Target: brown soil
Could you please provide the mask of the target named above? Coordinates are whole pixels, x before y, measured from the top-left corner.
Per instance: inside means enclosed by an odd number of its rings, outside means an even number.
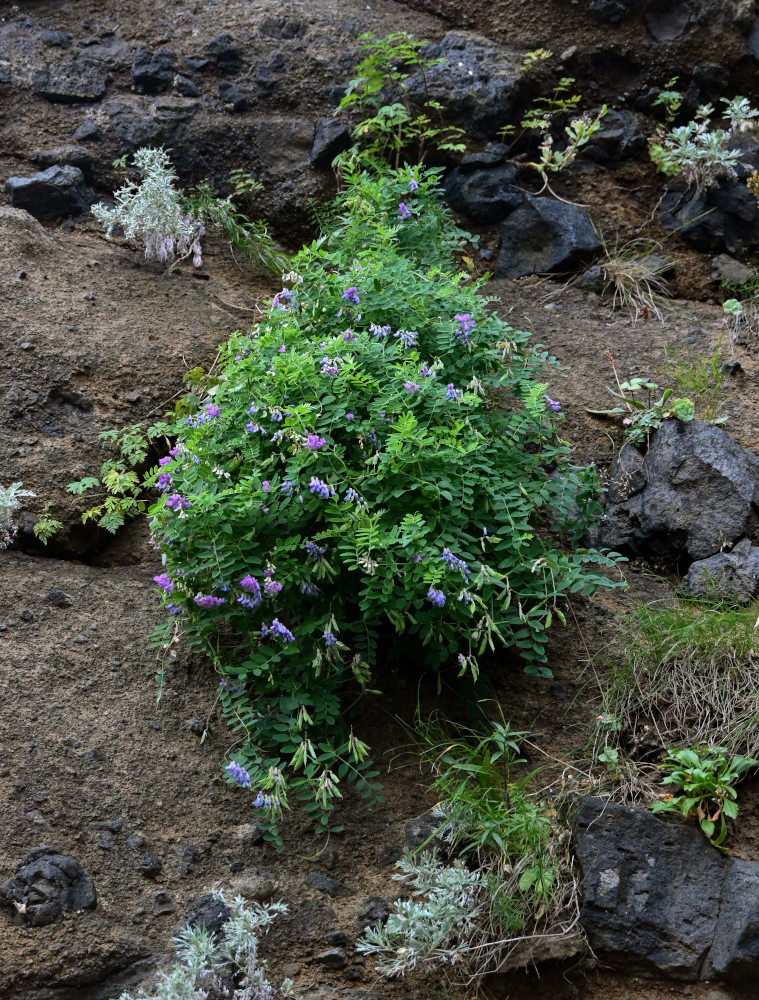
[[[404,839],[404,823],[432,805],[425,775],[394,751],[409,738],[395,716],[412,721],[417,679],[399,680],[369,708],[364,726],[383,772],[386,803],[369,811],[350,794],[338,810],[346,833],[317,842],[297,809],[287,818],[283,854],[250,842],[251,802],[225,784],[219,769],[232,743],[215,706],[217,678],[209,665],[176,646],[159,701],[150,632],[160,619],[152,578],[161,568],[142,523],[131,524],[113,540],[77,525],[82,505],[65,492],[67,482],[97,471],[104,457],[96,438],[103,429],[155,418],[182,389],[183,372],[210,363],[229,332],[254,321],[263,296],[276,290],[270,280],[234,266],[222,244],[207,243],[203,279],[183,265],[166,275],[126,247],[105,241],[90,221],[45,228],[24,214],[0,210],[0,392],[0,466],[3,484],[20,479],[40,497],[23,516],[19,546],[0,555],[0,881],[7,880],[29,849],[48,843],[78,859],[98,887],[98,907],[50,926],[30,929],[0,912],[0,996],[8,1000],[105,1000],[127,984],[122,971],[130,967],[136,979],[170,950],[170,941],[192,901],[202,893],[252,875],[269,877],[290,910],[264,942],[273,977],[294,976],[298,998],[440,998],[440,984],[381,982],[353,946],[360,929],[356,912],[367,896],[396,897],[392,868]],[[277,177],[298,175],[298,199],[330,186],[329,176],[314,180],[301,155],[288,165],[281,144],[293,122],[293,147],[326,109],[322,88],[344,79],[353,62],[358,33],[405,29],[435,39],[451,26],[470,27],[516,49],[577,45],[586,55],[599,46],[599,101],[625,89],[632,62],[661,82],[685,56],[677,46],[653,49],[640,19],[613,29],[588,19],[584,5],[516,0],[394,3],[389,0],[191,4],[184,9],[162,2],[76,0],[72,3],[24,3],[3,12],[10,49],[24,53],[25,16],[41,27],[69,30],[77,38],[108,28],[153,50],[166,43],[183,55],[220,30],[230,31],[255,53],[264,45],[254,27],[266,13],[304,18],[315,41],[294,62],[287,89],[254,116],[261,140],[252,153],[266,182],[269,156],[277,160]],[[708,282],[709,261],[672,241],[677,299],[665,309],[665,322],[634,322],[605,299],[559,283],[531,279],[493,284],[509,323],[528,330],[561,362],[561,374],[551,372],[549,393],[563,403],[564,430],[579,463],[594,461],[605,471],[620,440],[616,431],[585,411],[609,406],[612,375],[603,353],[611,350],[621,375],[664,376],[665,351],[686,357],[712,351],[725,334],[720,306],[698,301],[718,294]],[[516,728],[531,730],[534,759],[558,773],[579,762],[600,697],[596,676],[622,654],[624,618],[635,601],[666,597],[676,582],[638,567],[624,569],[630,588],[572,602],[567,629],[557,628],[549,648],[553,681],[528,680],[508,655],[495,673],[494,694]],[[658,1000],[672,996],[706,998],[709,986],[634,979],[578,960],[502,976],[491,984],[495,997],[521,999]],[[618,171],[578,173],[564,191],[585,202],[610,240],[638,235],[651,216],[660,183],[646,164],[630,164]],[[66,141],[83,116],[77,107],[50,105],[26,89],[0,106],[1,174],[30,172],[30,151]],[[741,368],[726,379],[724,408],[730,433],[744,446],[755,449],[759,427],[756,353],[727,344]],[[717,3],[718,18],[703,23],[698,60],[713,60],[738,30]],[[759,805],[752,795],[745,804],[734,843],[739,856],[758,859]],[[66,529],[44,552],[30,540],[34,515],[48,499]],[[348,966],[335,972],[314,961],[334,929],[347,933]],[[346,883],[355,894],[333,900],[306,884],[312,871]],[[162,872],[147,880],[137,866],[146,851],[162,860]],[[306,229],[304,203],[281,211]],[[109,838],[98,823],[123,822]],[[146,839],[138,850],[126,843],[137,832]],[[483,246],[498,239],[483,232]]]

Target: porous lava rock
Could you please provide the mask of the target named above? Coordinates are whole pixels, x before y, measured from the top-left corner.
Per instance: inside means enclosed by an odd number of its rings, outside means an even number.
[[[525,196],[523,204],[506,218],[501,227],[501,245],[494,273],[494,278],[516,278],[531,274],[573,270],[592,259],[601,247],[600,239],[587,213],[577,205],[564,203],[550,198]]]
[[[610,474],[607,515],[598,530],[596,540],[601,546],[670,561],[703,560],[718,553],[744,537],[753,508],[759,503],[759,458],[738,444],[720,427],[700,421],[683,422],[668,419],[654,432],[646,455],[628,443],[614,460]]]
[[[25,210],[38,219],[45,219],[78,215],[87,211],[95,198],[84,182],[84,176],[81,170],[76,166],[55,164],[47,169],[26,177],[11,176],[6,182],[5,189],[12,206]]]
[[[63,910],[79,911],[96,907],[97,897],[94,883],[75,859],[61,853],[54,847],[42,846],[29,852],[13,876],[6,885],[0,888],[0,900],[13,907],[22,921],[33,926],[49,924],[61,920]]]
[[[695,825],[676,817],[657,817],[649,811],[606,802],[598,797],[581,801],[574,825],[575,850],[582,876],[581,921],[593,951],[604,960],[629,972],[664,973],[671,978],[690,981],[718,979],[739,987],[753,986],[759,974],[759,864],[731,858],[715,850]]]
[[[459,125],[476,138],[492,137],[508,119],[520,94],[524,72],[522,55],[507,50],[484,37],[468,31],[452,31],[445,34],[439,43],[425,48],[424,55],[439,62],[410,78],[407,84],[407,93],[412,102],[420,106],[430,99],[437,101],[445,108],[446,120]]]

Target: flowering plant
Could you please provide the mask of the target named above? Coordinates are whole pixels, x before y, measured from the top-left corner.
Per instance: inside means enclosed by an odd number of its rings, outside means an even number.
[[[375,793],[366,747],[344,724],[340,696],[348,689],[366,690],[375,675],[423,656],[433,666],[478,676],[480,654],[504,645],[521,653],[529,672],[550,677],[545,654],[546,633],[564,591],[587,593],[610,582],[589,564],[613,565],[609,556],[557,547],[560,533],[579,536],[596,503],[590,475],[569,466],[568,446],[556,437],[557,410],[538,374],[550,358],[490,311],[477,283],[455,270],[452,255],[464,235],[452,226],[440,203],[436,170],[393,170],[378,176],[355,168],[348,171],[326,236],[300,252],[265,317],[251,333],[236,333],[228,343],[211,397],[187,418],[178,442],[151,475],[163,495],[151,509],[153,534],[164,555],[165,571],[157,581],[172,612],[181,612],[190,642],[210,655],[222,674],[221,703],[242,740],[229,778],[257,793],[255,802],[274,815],[286,803],[288,786],[308,797],[323,826],[342,779],[350,779],[370,799]],[[409,216],[397,211],[404,198]]]

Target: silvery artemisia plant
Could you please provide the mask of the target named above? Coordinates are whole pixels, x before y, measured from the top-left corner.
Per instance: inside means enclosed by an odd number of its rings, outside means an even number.
[[[18,529],[14,521],[15,512],[21,505],[21,498],[35,498],[36,494],[28,490],[23,490],[21,482],[16,482],[7,487],[0,486],[0,550],[7,548],[12,544]]]
[[[92,214],[106,229],[106,234],[109,239],[115,226],[120,226],[127,240],[132,240],[145,244],[145,258],[165,262],[175,257],[184,257],[192,253],[194,266],[200,266],[202,261],[200,239],[205,231],[202,221],[187,210],[175,185],[177,177],[166,151],[162,149],[141,148],[134,154],[132,162],[141,177],[139,185],[129,180],[115,194],[116,206],[112,209],[101,203],[92,206]]]
[[[599,568],[616,564],[597,552],[571,550],[596,510],[595,477],[570,465],[568,446],[556,434],[561,402],[547,397],[543,373],[553,360],[494,314],[481,291],[484,284],[456,270],[453,254],[463,242],[440,202],[437,170],[363,171],[360,163],[344,172],[344,185],[324,237],[293,258],[293,272],[253,332],[233,335],[220,361],[218,382],[175,429],[179,440],[148,477],[163,493],[151,509],[153,536],[162,553],[165,571],[155,578],[167,607],[193,646],[208,654],[221,675],[220,704],[241,738],[226,777],[250,793],[254,806],[274,818],[294,791],[324,828],[346,779],[370,799],[376,794],[366,746],[347,727],[340,699],[345,691],[369,690],[393,664],[416,662],[476,677],[483,652],[509,646],[533,674],[547,676],[546,631],[562,614],[558,597],[568,591],[587,594],[610,582]]]
[[[682,176],[688,185],[707,189],[715,187],[722,179],[736,179],[736,168],[741,156],[741,150],[735,144],[740,135],[756,131],[759,112],[744,96],[720,100],[726,105],[723,118],[727,127],[721,128],[714,127],[715,107],[709,103],[698,108],[693,120],[657,137],[657,141],[651,144],[650,153],[659,170],[666,174]],[[668,91],[656,102],[667,104],[682,97],[676,92]]]
[[[183,927],[173,941],[177,958],[173,969],[159,974],[157,983],[150,993],[141,988],[136,994],[122,993],[118,1000],[200,1000],[211,995],[236,1000],[274,1000],[287,995],[287,981],[282,988],[275,988],[266,978],[264,965],[258,960],[258,936],[268,930],[277,915],[287,914],[287,907],[281,903],[246,905],[241,896],[227,901],[221,893],[215,893],[217,900],[229,908],[230,917],[223,925],[220,936],[213,936],[203,925]]]

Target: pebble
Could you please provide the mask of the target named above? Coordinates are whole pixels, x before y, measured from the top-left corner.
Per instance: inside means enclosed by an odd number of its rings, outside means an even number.
[[[326,937],[327,943],[334,946],[338,946],[347,944],[348,940],[347,934],[341,930],[335,930],[328,933]]]
[[[128,837],[126,842],[128,847],[134,849],[138,849],[144,846],[146,842],[146,838],[139,832],[136,832]]]
[[[306,883],[313,888],[332,897],[345,896],[350,896],[355,894],[355,890],[346,885],[335,880],[319,872],[312,872],[307,875]]]
[[[254,875],[238,880],[233,886],[234,893],[239,895],[248,900],[264,902],[272,898],[276,890],[276,885],[274,881],[271,877],[264,875]]]
[[[54,589],[48,592],[47,599],[48,601],[57,607],[66,607],[70,606],[72,602],[70,597],[62,590],[58,589]]]
[[[142,875],[148,878],[155,878],[162,870],[163,866],[160,859],[147,853],[141,856],[139,863],[139,869]]]
[[[160,890],[154,894],[151,907],[151,911],[154,916],[161,916],[175,913],[178,907],[171,900],[165,891]]]
[[[17,273],[17,276],[19,280],[25,280],[27,276],[27,273],[25,269],[19,269]]]
[[[98,843],[98,847],[104,850],[111,850],[115,844],[115,839],[113,835],[109,833],[103,833],[99,839]]]
[[[325,951],[316,956],[313,960],[329,968],[337,969],[346,967],[348,961],[346,952],[341,948],[334,948]]]

